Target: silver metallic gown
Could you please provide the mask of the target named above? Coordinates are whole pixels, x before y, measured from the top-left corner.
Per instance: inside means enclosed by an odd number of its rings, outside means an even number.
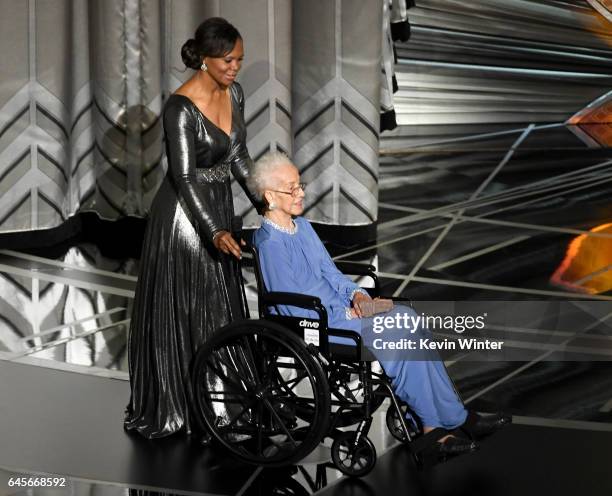
[[[189,98],[179,95],[171,95],[165,105],[163,117],[168,163],[168,172],[153,202],[144,241],[128,342],[131,397],[125,420],[126,429],[138,431],[147,438],[163,437],[183,429],[190,432],[194,427],[190,406],[189,368],[191,359],[198,347],[217,329],[233,320],[246,317],[246,305],[243,301],[239,271],[233,258],[219,253],[212,244],[213,235],[220,230],[231,230],[234,209],[229,177],[230,171],[244,188],[251,162],[246,146],[246,129],[244,121],[244,94],[238,83],[231,85],[232,123],[230,137],[205,117]]]

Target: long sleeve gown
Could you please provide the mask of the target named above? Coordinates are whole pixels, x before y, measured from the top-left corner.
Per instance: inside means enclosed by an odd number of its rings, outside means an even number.
[[[246,317],[246,304],[242,297],[240,275],[233,257],[219,253],[213,246],[212,237],[221,230],[230,231],[234,214],[230,177],[230,171],[247,192],[246,180],[252,163],[246,148],[246,127],[244,121],[244,95],[239,83],[231,85],[232,124],[229,136],[209,120],[188,97],[172,94],[165,104],[163,118],[168,164],[167,174],[153,202],[144,241],[128,342],[131,399],[126,412],[125,429],[138,431],[147,438],[162,437],[183,429],[190,433],[194,427],[190,407],[189,366],[195,351],[215,330],[233,320]]]

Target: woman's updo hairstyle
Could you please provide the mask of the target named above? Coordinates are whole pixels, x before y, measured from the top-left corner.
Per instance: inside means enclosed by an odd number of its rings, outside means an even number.
[[[237,29],[225,19],[218,17],[212,17],[200,24],[195,33],[195,37],[186,41],[181,50],[181,56],[184,63],[187,67],[199,71],[204,57],[222,57],[231,52],[236,42],[241,36]]]

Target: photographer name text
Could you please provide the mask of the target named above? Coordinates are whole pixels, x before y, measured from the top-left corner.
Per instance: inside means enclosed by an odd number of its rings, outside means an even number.
[[[378,338],[373,340],[372,344],[374,349],[381,350],[476,350],[501,350],[505,342],[486,339],[482,340],[475,338],[460,338],[456,340],[445,339],[441,341],[437,341],[429,338],[412,339],[404,338],[396,340],[391,340]]]

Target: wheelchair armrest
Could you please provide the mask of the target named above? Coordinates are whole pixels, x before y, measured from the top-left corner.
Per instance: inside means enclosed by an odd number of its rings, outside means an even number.
[[[338,269],[345,274],[370,276],[371,274],[375,274],[375,267],[372,265],[366,265],[358,263],[347,261],[339,260],[334,262]]]
[[[329,336],[341,337],[350,339],[355,342],[355,347],[359,350],[361,349],[362,339],[360,334],[354,331],[347,330],[341,329],[334,329],[327,330]]]
[[[380,290],[380,285],[378,277],[375,271],[375,267],[372,265],[366,265],[348,261],[335,261],[336,266],[341,272],[345,274],[370,277],[374,283],[374,288],[365,288],[371,290],[369,292],[371,296],[379,296]]]
[[[321,305],[320,297],[306,295],[298,293],[284,292],[267,292],[262,296],[264,303],[275,304],[283,304],[301,307],[304,308],[314,309],[316,305]]]
[[[261,300],[264,305],[278,305],[278,304],[295,306],[315,311],[318,315],[319,321],[319,331],[321,335],[321,339],[319,348],[323,356],[329,359],[328,323],[328,318],[326,309],[321,302],[319,297],[314,296],[288,292],[266,292],[261,296]]]
[[[325,328],[327,327],[327,312],[319,297],[314,296],[288,292],[266,292],[261,296],[263,304],[272,305],[276,305],[278,304],[296,306],[302,308],[313,310],[317,313]]]

